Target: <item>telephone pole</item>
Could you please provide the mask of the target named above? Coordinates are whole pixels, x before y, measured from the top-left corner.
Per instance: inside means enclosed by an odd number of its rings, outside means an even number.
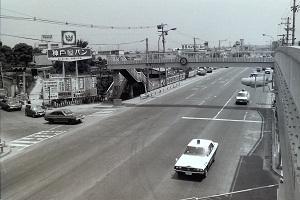
[[[295,43],[295,38],[296,40],[295,35],[295,15],[298,10],[299,6],[300,5],[296,5],[296,0],[293,0],[293,7],[292,5],[291,10],[293,13],[293,17],[292,21],[293,19],[292,26],[292,45],[296,44]]]
[[[286,40],[285,44],[288,46],[289,46],[289,42],[290,38],[289,40],[290,33],[290,29],[291,31],[292,29],[290,26],[291,22],[290,24],[290,17],[286,17],[288,18],[282,18],[282,20],[286,20],[286,22],[281,22],[282,25],[286,25],[286,29],[285,27],[286,33]]]

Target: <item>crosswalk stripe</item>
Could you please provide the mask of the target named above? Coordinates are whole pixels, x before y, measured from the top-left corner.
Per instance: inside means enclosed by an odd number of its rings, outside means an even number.
[[[32,145],[20,144],[10,144],[10,146],[17,147],[27,147]]]
[[[50,130],[46,131],[41,131],[27,136],[10,142],[7,144],[12,147],[16,147],[18,151],[19,150],[22,150],[30,146],[38,143],[56,136],[66,132],[67,131],[55,131]]]

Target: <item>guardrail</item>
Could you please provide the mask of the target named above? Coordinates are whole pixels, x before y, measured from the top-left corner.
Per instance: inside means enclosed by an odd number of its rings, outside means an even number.
[[[186,59],[188,63],[273,63],[274,59],[271,57],[237,57],[219,58],[215,58],[205,57],[198,55],[192,55],[194,54],[188,55],[171,55],[173,56],[167,55],[163,55],[149,54],[148,59],[145,57],[138,60],[108,60],[108,65],[125,65],[146,64],[151,64],[168,63],[172,63],[179,62],[183,61],[180,59],[184,58]]]

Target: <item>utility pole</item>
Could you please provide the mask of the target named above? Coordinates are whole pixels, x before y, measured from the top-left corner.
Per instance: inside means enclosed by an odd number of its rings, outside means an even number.
[[[194,47],[193,45],[194,49],[194,52],[196,52],[196,38],[195,37],[193,38],[194,42]]]
[[[295,38],[296,40],[295,35],[295,15],[298,10],[299,6],[300,5],[296,5],[296,0],[293,0],[293,6],[291,8],[292,13],[293,11],[293,15],[292,30],[292,45],[296,44],[295,43]]]
[[[147,77],[146,84],[146,92],[149,92],[149,68],[147,66],[146,72],[147,74],[146,79]],[[148,42],[148,38],[146,38],[146,64],[148,64],[148,61],[149,57],[148,59],[149,49]]]
[[[286,25],[286,29],[285,27],[286,32],[286,36],[285,45],[289,46],[289,42],[290,38],[289,39],[290,34],[290,30],[292,30],[292,28],[290,26],[291,22],[290,24],[290,17],[286,17],[288,18],[282,18],[282,20],[286,20],[286,22],[282,22],[278,25]]]
[[[286,26],[287,26],[286,29],[287,33],[286,31],[286,45],[289,46],[289,34],[290,26],[289,28],[290,23],[289,19],[290,20],[289,16],[287,19]]]
[[[162,37],[163,49],[163,53],[165,53],[165,35],[168,35],[168,31],[172,30],[176,30],[176,28],[172,28],[168,30],[164,30],[164,26],[168,25],[166,24],[161,23],[160,25],[157,25],[157,29],[159,29],[158,33],[159,32],[161,32],[161,35],[160,36]],[[165,66],[165,85],[167,85],[167,69]]]

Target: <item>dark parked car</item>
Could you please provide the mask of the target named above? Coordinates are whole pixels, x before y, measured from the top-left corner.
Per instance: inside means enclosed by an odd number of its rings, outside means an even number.
[[[40,117],[45,115],[46,109],[40,105],[34,105],[28,104],[27,106],[26,104],[25,111],[25,115],[27,116],[36,117]]]
[[[213,69],[211,67],[207,67],[206,70],[207,73],[212,73]]]
[[[4,99],[0,101],[0,106],[1,106],[3,110],[10,111],[16,110],[21,111],[22,107],[22,104],[15,99],[9,98],[8,99]]]
[[[68,109],[59,109],[61,110],[56,110],[49,113],[46,113],[44,117],[46,121],[49,121],[49,123],[68,123],[70,124],[81,123],[84,118],[85,117],[81,114],[77,114]]]

